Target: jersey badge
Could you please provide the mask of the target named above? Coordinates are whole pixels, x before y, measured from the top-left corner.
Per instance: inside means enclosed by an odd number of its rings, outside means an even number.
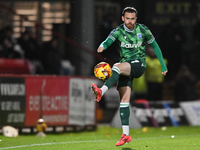
[[[137,36],[138,39],[141,39],[142,37],[141,33],[138,33]]]
[[[125,41],[127,37],[128,36],[124,36]]]

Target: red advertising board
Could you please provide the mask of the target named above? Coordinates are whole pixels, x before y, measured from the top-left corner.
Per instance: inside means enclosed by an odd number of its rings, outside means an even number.
[[[40,118],[40,99],[42,99],[42,118],[46,121],[47,125],[66,125],[68,124],[69,104],[69,77],[64,77],[44,76],[26,76],[25,78],[26,92],[26,111],[25,126],[34,126],[39,118]]]

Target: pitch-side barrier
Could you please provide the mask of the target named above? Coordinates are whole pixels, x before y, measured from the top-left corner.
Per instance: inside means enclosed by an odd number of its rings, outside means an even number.
[[[100,81],[94,78],[90,78],[67,76],[52,76],[18,75],[0,75],[0,126],[9,125],[19,129],[20,132],[27,131],[34,132],[34,128],[39,118],[43,118],[46,122],[49,128],[48,127],[47,131],[54,131],[59,132],[68,130],[73,129],[71,130],[88,129],[95,128],[97,124],[96,117],[96,103],[90,88],[92,82],[96,84]]]

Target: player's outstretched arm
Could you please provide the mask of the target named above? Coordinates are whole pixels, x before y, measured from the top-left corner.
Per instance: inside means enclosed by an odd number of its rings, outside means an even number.
[[[156,41],[154,40],[150,45],[152,46],[153,50],[159,61],[161,65],[161,70],[163,75],[167,75],[165,74],[169,71],[168,70],[164,61],[162,53]]]
[[[114,41],[110,38],[108,37],[110,36],[108,36],[105,41],[102,42],[99,47],[98,46],[97,52],[100,53],[107,49]]]

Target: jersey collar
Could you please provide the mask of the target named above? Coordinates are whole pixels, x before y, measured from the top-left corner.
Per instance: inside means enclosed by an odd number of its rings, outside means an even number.
[[[123,24],[125,31],[129,32],[133,32],[135,29],[136,25],[134,25],[134,29],[132,30],[128,29],[125,25],[125,23],[123,23]]]

